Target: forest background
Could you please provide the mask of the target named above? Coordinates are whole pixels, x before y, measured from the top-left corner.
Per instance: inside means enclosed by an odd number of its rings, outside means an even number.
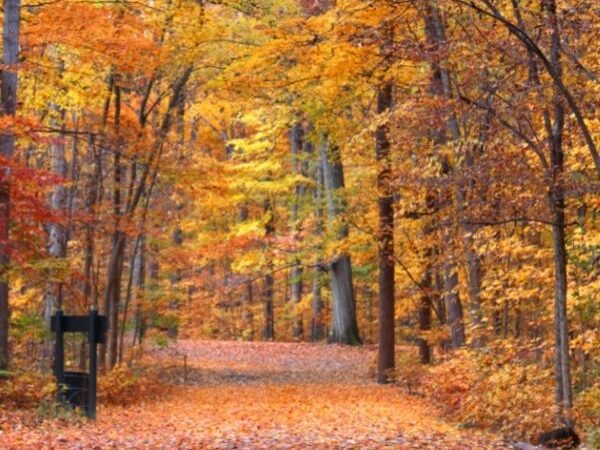
[[[432,395],[460,423],[522,437],[557,422],[579,425],[591,442],[600,443],[600,223],[599,175],[600,7],[594,0],[388,0],[133,1],[4,1],[3,36],[0,209],[0,343],[1,395],[6,399],[38,399],[53,357],[49,321],[56,309],[81,314],[93,307],[109,317],[108,343],[100,349],[103,371],[117,373],[134,360],[144,342],[166,346],[171,338],[316,341],[354,345],[378,343],[378,357],[373,372],[380,383],[395,382],[420,395]],[[85,360],[85,344],[73,339],[70,358]],[[20,370],[28,376],[11,381]]]

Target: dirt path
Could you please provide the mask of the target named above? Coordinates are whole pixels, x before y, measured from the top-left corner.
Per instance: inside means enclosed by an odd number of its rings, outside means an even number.
[[[509,448],[482,435],[461,432],[439,419],[435,409],[421,399],[409,396],[396,387],[378,385],[369,380],[367,373],[373,350],[309,344],[272,344],[217,342],[181,342],[176,353],[188,356],[188,384],[183,384],[182,358],[171,351],[156,353],[155,360],[164,368],[160,371],[164,381],[174,386],[167,398],[153,399],[153,392],[148,392],[147,399],[126,407],[100,407],[98,421],[92,425],[64,425],[48,422],[33,428],[13,427],[0,432],[0,448],[5,449],[339,449],[505,449]]]

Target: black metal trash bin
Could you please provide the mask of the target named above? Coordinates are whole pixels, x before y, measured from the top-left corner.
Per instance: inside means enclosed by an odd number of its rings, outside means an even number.
[[[87,408],[88,398],[88,374],[83,372],[65,371],[64,374],[64,384],[63,397],[65,401],[75,407]]]

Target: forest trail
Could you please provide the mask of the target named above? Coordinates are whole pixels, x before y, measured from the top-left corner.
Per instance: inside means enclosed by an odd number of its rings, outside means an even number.
[[[0,449],[345,449],[508,449],[506,445],[480,434],[461,431],[440,419],[435,409],[423,399],[410,396],[397,386],[378,386],[368,375],[369,364],[374,358],[374,349],[306,344],[185,341],[173,348],[153,352],[152,357],[160,367],[161,379],[171,386],[166,395],[156,399],[151,390],[147,394],[148,399],[129,406],[100,406],[96,424],[58,424],[52,421],[33,427],[0,431]],[[183,378],[183,354],[187,354],[188,374],[186,385]]]

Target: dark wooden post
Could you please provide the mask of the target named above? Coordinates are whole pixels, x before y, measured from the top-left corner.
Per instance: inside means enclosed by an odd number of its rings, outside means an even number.
[[[93,306],[89,315],[89,329],[88,333],[89,351],[89,366],[88,389],[88,402],[86,414],[88,418],[96,419],[96,400],[97,378],[97,350],[98,332],[97,328],[98,322],[98,312]]]
[[[57,401],[63,404],[67,401],[76,407],[85,407],[86,416],[91,419],[96,419],[97,391],[97,344],[106,342],[107,321],[105,316],[100,316],[95,308],[91,308],[88,316],[64,316],[61,310],[57,311],[51,322],[51,331],[56,333],[55,362],[54,370],[58,386]],[[89,354],[90,360],[88,373],[74,372],[65,372],[64,365],[64,332],[88,333]],[[84,379],[87,379],[87,393],[84,398],[82,391]],[[65,399],[65,388],[69,399]]]

